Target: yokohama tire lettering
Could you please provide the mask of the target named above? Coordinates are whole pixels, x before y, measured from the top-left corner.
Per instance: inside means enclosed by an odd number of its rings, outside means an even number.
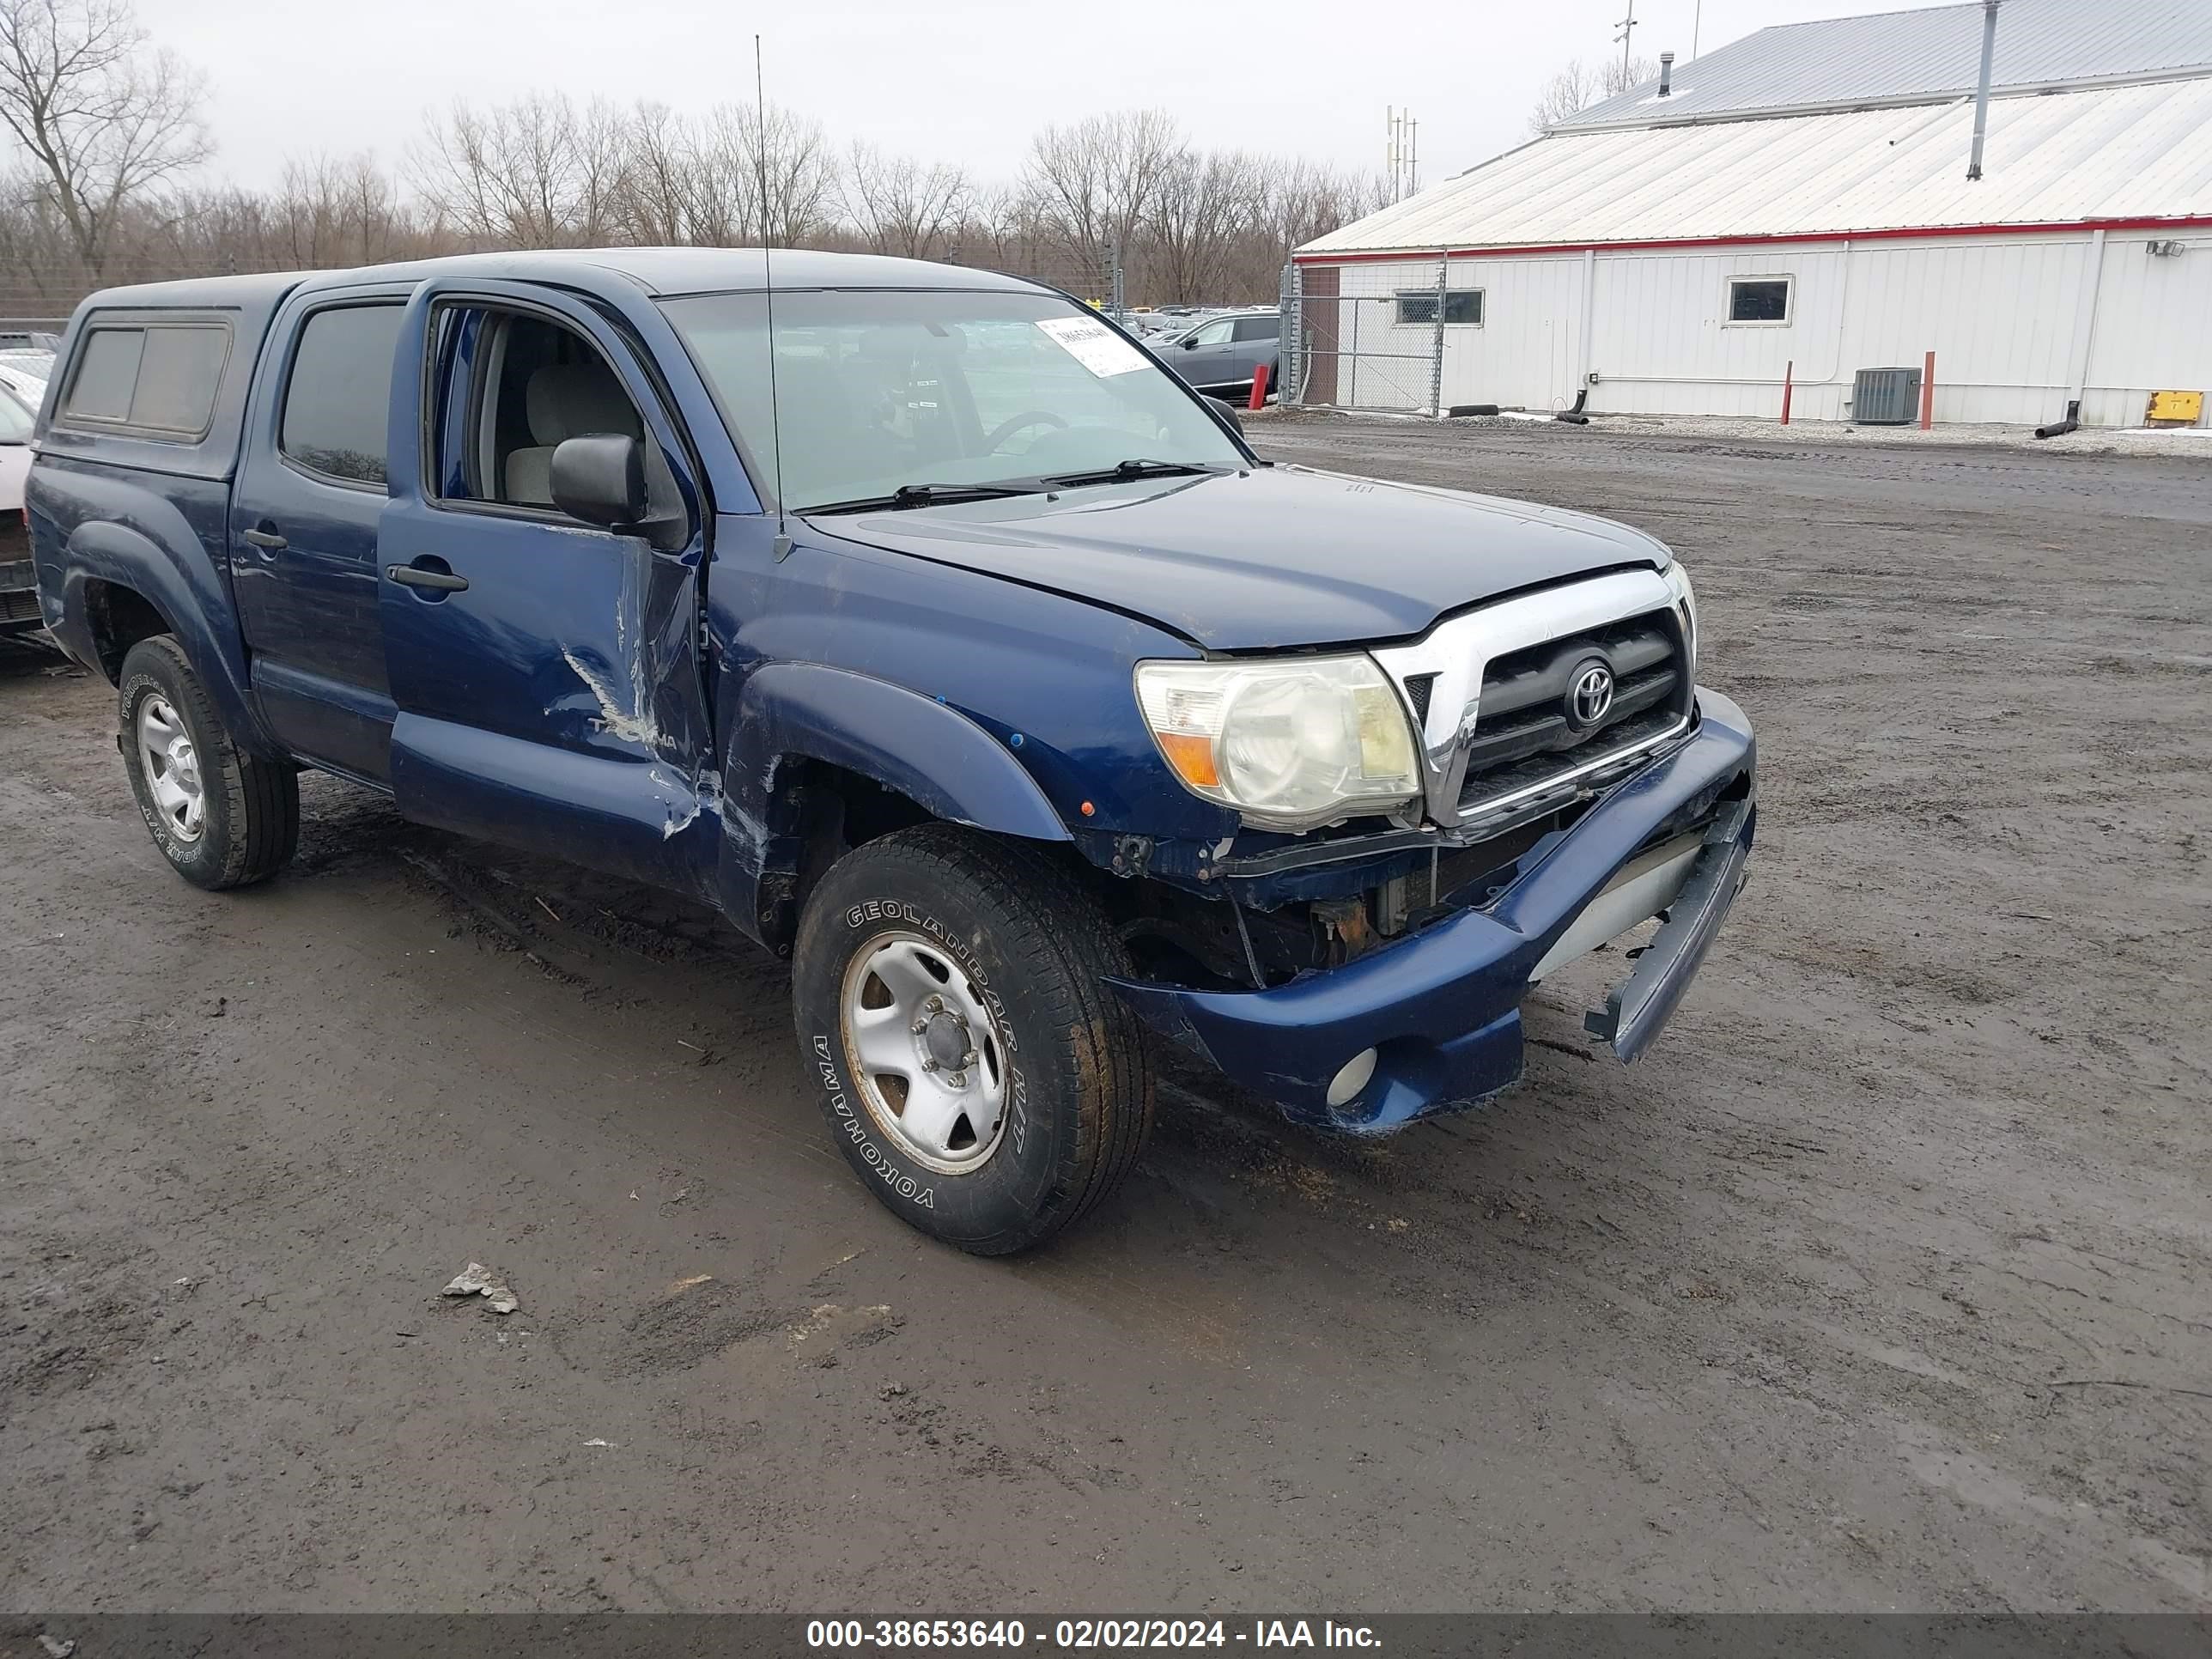
[[[934,1190],[899,1169],[868,1135],[859,1115],[854,1112],[849,1097],[838,1074],[828,1036],[818,1033],[812,1040],[819,1074],[833,1112],[837,1115],[864,1163],[897,1194],[923,1208],[934,1208]]]

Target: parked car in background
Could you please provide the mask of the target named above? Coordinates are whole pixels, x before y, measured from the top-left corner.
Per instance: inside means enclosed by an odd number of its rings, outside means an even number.
[[[34,569],[31,558],[24,507],[24,487],[31,460],[30,441],[37,410],[6,389],[0,389],[0,635],[34,631],[42,625]]]
[[[0,354],[0,386],[35,410],[43,401],[52,367],[52,355],[24,352]]]
[[[1256,371],[1267,368],[1271,387],[1279,378],[1280,313],[1273,310],[1230,313],[1206,319],[1187,331],[1152,343],[1156,354],[1181,378],[1198,390],[1217,396],[1248,392]]]

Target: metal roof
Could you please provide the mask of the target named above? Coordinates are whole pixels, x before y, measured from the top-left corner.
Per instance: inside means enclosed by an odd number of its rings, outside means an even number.
[[[1351,252],[1420,251],[1832,235],[1853,233],[2212,217],[2212,76],[2183,81],[1992,100],[1984,179],[1966,179],[1974,113],[1971,94],[1934,108],[1874,110],[1666,127],[1556,131],[1300,248],[1300,258]]]
[[[1671,95],[1660,100],[1656,78],[1568,118],[1555,131],[1886,102],[1930,101],[1977,89],[1984,7],[1968,3],[1769,27],[1674,69]],[[2212,66],[2212,6],[2204,0],[2002,0],[1997,24],[1992,84],[1997,89],[2051,87],[2161,76]]]

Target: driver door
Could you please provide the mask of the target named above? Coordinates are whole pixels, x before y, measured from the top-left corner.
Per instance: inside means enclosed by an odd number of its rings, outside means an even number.
[[[428,283],[410,300],[401,337],[401,372],[424,394],[395,398],[391,500],[378,526],[379,599],[394,719],[391,777],[398,806],[410,818],[680,890],[704,891],[714,863],[714,813],[700,811],[713,757],[698,654],[699,570],[706,552],[703,498],[679,429],[623,340],[589,302],[527,284],[451,281]],[[565,438],[612,432],[641,439],[654,502],[675,507],[659,544],[570,519],[550,501],[551,457]]]

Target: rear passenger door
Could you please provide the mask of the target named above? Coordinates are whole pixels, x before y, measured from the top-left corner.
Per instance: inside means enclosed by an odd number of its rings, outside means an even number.
[[[296,756],[374,783],[387,782],[393,706],[387,678],[378,598],[377,532],[386,499],[386,452],[394,354],[404,310],[403,291],[313,295],[293,301],[272,329],[273,350],[250,403],[240,470],[232,503],[231,566],[254,691],[269,726]]]
[[[1236,364],[1236,379],[1247,382],[1265,365],[1272,374],[1279,344],[1280,318],[1277,315],[1261,314],[1236,318],[1233,322],[1232,338]]]
[[[1206,388],[1225,384],[1236,379],[1234,349],[1232,342],[1233,319],[1223,317],[1204,324],[1178,346],[1170,348],[1164,355],[1170,366],[1193,386]]]

